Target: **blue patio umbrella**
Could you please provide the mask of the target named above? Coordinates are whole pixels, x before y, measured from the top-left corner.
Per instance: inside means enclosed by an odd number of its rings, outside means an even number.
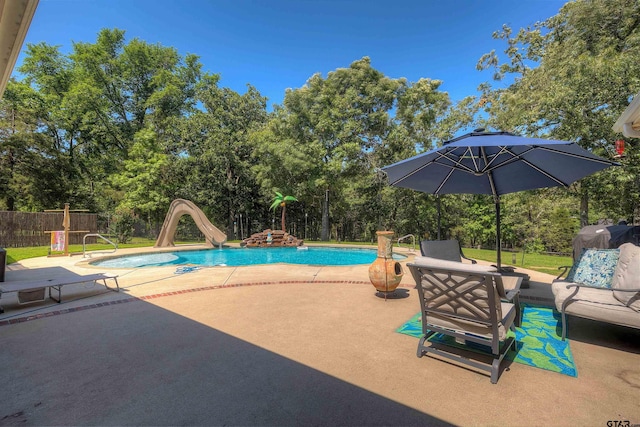
[[[390,185],[411,189],[435,195],[446,194],[487,194],[493,196],[496,208],[497,226],[496,230],[497,264],[501,268],[500,227],[500,208],[499,199],[501,195],[526,190],[558,186],[567,187],[577,180],[618,163],[600,157],[571,142],[523,137],[506,132],[485,132],[483,128],[448,141],[440,147],[382,168],[388,178]]]

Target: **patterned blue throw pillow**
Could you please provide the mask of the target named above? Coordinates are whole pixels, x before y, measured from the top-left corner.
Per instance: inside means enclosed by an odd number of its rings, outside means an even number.
[[[581,283],[586,285],[604,288],[611,288],[611,284],[619,257],[619,249],[584,249],[578,261],[572,267],[568,275],[566,280],[577,283]]]

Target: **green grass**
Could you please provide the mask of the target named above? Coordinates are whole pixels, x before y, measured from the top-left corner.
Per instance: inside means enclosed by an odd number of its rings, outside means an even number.
[[[39,246],[37,247],[5,248],[7,252],[7,264],[30,258],[49,256],[49,246]],[[124,244],[118,243],[118,248],[121,249],[127,248],[150,247],[154,246],[155,240],[144,238],[134,237],[130,243]],[[98,243],[86,245],[86,251],[108,251],[113,249],[113,246],[103,241],[99,241]],[[69,253],[82,253],[83,249],[82,245],[78,244],[69,246]],[[202,241],[176,241],[175,244],[184,244],[203,243]],[[60,254],[63,252],[57,252],[53,254]]]
[[[373,246],[377,246],[377,242],[365,242],[359,241],[361,242],[351,241],[338,241],[334,240],[326,241],[319,241],[305,240],[305,242],[310,243],[324,244],[339,245],[360,245]],[[403,243],[402,247],[407,247],[407,245]]]
[[[502,252],[502,265],[510,265],[554,275],[559,273],[558,267],[572,265],[572,258],[567,256],[556,256],[540,254],[524,254],[524,264],[522,251],[516,254],[516,262],[513,263],[512,252]],[[49,253],[49,246],[41,246],[37,247],[6,248],[7,254],[7,264],[30,258],[47,256]],[[466,257],[496,263],[496,252],[491,250],[465,248],[463,251]],[[143,238],[133,238],[131,242],[126,244],[118,244],[118,248],[126,248],[149,247],[155,245],[155,240]],[[87,251],[109,250],[113,247],[105,242],[87,245]],[[378,243],[364,242],[341,242],[332,241],[328,242],[315,242],[317,243],[367,245],[375,246]],[[72,253],[82,253],[82,245],[70,245],[69,250]],[[177,244],[198,243],[203,242],[176,242]],[[410,244],[403,242],[401,247],[410,247]],[[229,242],[239,243],[239,240]]]
[[[513,252],[505,252],[503,251],[501,255],[502,264],[514,266],[554,275],[560,274],[558,268],[562,266],[568,266],[572,265],[573,261],[571,257],[529,253],[524,253],[524,263],[522,252],[515,253],[517,262],[513,263]],[[463,251],[466,257],[496,263],[496,250],[491,250],[464,248]]]
[[[36,247],[6,248],[7,254],[7,258],[6,263],[8,264],[30,258],[41,257],[49,255],[49,246],[40,246]],[[147,247],[155,245],[155,240],[140,238],[133,238],[131,243],[123,244],[118,244],[118,248],[126,248]],[[91,251],[102,250],[106,251],[114,248],[105,242],[100,243],[86,245],[87,251]],[[82,245],[78,244],[79,245],[69,245],[69,253],[82,253],[83,249]]]

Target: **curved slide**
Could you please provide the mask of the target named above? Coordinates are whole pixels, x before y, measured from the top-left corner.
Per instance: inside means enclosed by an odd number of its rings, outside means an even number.
[[[154,247],[168,247],[175,246],[174,242],[174,238],[179,219],[184,215],[190,215],[199,229],[204,235],[208,246],[212,247],[216,246],[222,246],[227,240],[227,236],[210,222],[202,210],[196,206],[193,202],[183,199],[176,199],[171,203],[158,238]]]

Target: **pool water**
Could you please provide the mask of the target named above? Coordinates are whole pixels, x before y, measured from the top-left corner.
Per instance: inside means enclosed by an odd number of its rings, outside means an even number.
[[[114,268],[131,268],[180,265],[215,266],[242,266],[281,263],[309,265],[338,266],[366,264],[371,264],[377,256],[377,251],[373,249],[317,247],[305,247],[301,250],[297,247],[278,247],[274,248],[231,248],[175,251],[125,256],[93,262],[91,264],[95,266]],[[404,259],[404,255],[394,254],[394,259]]]

